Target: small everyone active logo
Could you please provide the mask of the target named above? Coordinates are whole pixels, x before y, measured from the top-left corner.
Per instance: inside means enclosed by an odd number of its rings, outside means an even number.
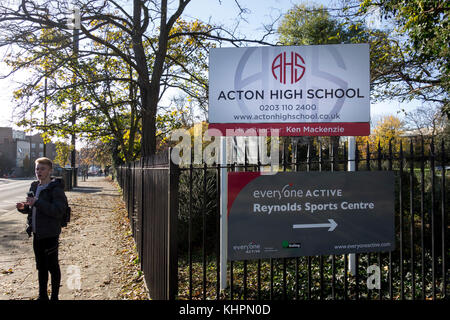
[[[293,84],[298,82],[303,76],[306,70],[304,66],[305,62],[302,56],[295,52],[292,51],[288,53],[286,52],[279,53],[275,58],[272,63],[272,74],[276,80],[285,85],[288,78],[288,83]]]
[[[233,246],[233,250],[238,251],[243,251],[247,254],[258,253],[260,253],[261,247],[261,245],[256,243],[252,241],[247,244],[239,245],[235,245]]]

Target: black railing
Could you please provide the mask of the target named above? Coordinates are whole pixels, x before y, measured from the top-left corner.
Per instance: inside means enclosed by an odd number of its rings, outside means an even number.
[[[150,158],[146,158],[117,168],[117,175],[118,181],[123,191],[123,197],[126,204],[133,235],[139,255],[142,271],[144,272],[146,284],[152,299],[175,299],[177,292],[177,252],[176,237],[178,202],[177,198],[178,186],[178,170],[169,160],[169,153]]]
[[[220,291],[219,209],[221,170],[226,167],[228,171],[260,171],[262,166],[260,162],[250,164],[246,156],[243,162],[224,165],[191,164],[180,168],[168,164],[168,154],[165,155],[163,169],[157,162],[149,164],[141,161],[118,169],[118,179],[123,189],[134,234],[148,286],[167,286],[167,281],[154,272],[159,266],[149,268],[146,264],[167,261],[168,257],[156,254],[159,249],[167,252],[168,243],[158,239],[170,239],[171,245],[176,247],[171,249],[170,261],[178,261],[178,268],[171,280],[178,278],[177,292],[170,295],[179,299],[299,299],[380,299],[448,299],[448,274],[447,253],[449,245],[447,219],[449,204],[448,152],[444,147],[444,141],[437,149],[434,142],[412,141],[391,141],[385,146],[357,145],[355,160],[356,170],[393,170],[396,176],[395,197],[396,251],[355,255],[356,269],[353,275],[349,273],[348,255],[321,256],[228,262],[228,288]],[[280,171],[347,171],[347,144],[336,144],[334,139],[310,138],[306,144],[285,138],[280,150]],[[381,273],[381,287],[371,290],[367,284],[369,266],[377,266]],[[171,217],[169,224],[157,217],[159,210],[162,216]],[[177,207],[178,220],[175,216],[173,207]],[[164,299],[165,294],[152,296]],[[172,210],[166,207],[170,203]]]

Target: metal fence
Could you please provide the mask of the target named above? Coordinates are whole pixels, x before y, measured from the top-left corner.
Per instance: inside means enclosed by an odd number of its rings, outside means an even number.
[[[206,299],[293,299],[339,299],[448,299],[448,244],[447,220],[449,201],[448,153],[443,142],[437,147],[433,141],[416,140],[390,142],[385,146],[358,145],[355,158],[356,170],[393,170],[396,177],[396,195],[395,216],[397,249],[391,252],[356,254],[354,274],[349,273],[348,255],[318,256],[250,261],[228,262],[228,289],[220,291],[219,244],[219,209],[221,169],[225,167],[230,171],[260,171],[261,163],[250,164],[246,156],[243,161],[225,165],[191,165],[179,168],[169,164],[167,153],[164,157],[165,165],[162,169],[157,162],[145,164],[141,161],[118,169],[118,179],[122,187],[147,283],[151,292],[161,286],[169,287],[167,277],[159,278],[163,273],[157,273],[160,261],[166,261],[163,268],[171,270],[172,295],[155,295],[151,298]],[[338,144],[335,139],[312,138],[299,140],[285,139],[280,149],[280,163],[282,171],[347,171],[347,144]],[[381,282],[379,287],[370,286],[368,282],[373,266],[379,271]],[[154,254],[159,250],[165,251],[170,257]]]
[[[174,299],[177,292],[177,246],[176,242],[177,214],[177,196],[178,172],[177,167],[172,165],[169,160],[169,152],[149,158],[144,158],[137,162],[130,163],[117,169],[117,179],[123,191],[123,197],[126,204],[133,235],[139,255],[141,269],[144,273],[146,283],[152,299]]]

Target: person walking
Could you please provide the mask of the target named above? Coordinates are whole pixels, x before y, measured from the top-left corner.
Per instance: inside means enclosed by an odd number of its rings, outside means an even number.
[[[58,300],[59,290],[61,279],[61,275],[58,258],[59,237],[64,213],[68,206],[66,196],[64,192],[64,184],[61,179],[52,179],[51,175],[53,167],[52,161],[45,157],[35,160],[35,173],[38,181],[34,181],[31,185],[25,202],[20,202],[15,205],[18,211],[28,215],[27,219],[28,223],[27,233],[30,237],[33,233],[33,248],[38,272],[39,290],[38,300],[48,300],[47,288],[48,284],[48,274],[50,271],[51,277],[51,300]]]

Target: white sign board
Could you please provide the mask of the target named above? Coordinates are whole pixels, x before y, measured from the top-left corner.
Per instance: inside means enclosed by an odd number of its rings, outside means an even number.
[[[263,128],[265,124],[284,124],[280,127],[290,135],[300,135],[290,131],[288,124],[341,124],[345,129],[345,124],[362,124],[365,131],[369,130],[370,114],[370,65],[368,44],[343,44],[337,45],[258,47],[234,48],[216,48],[210,50],[209,67],[209,122],[219,128],[225,128],[219,124],[234,124],[229,127],[247,127],[238,124],[251,124],[252,128]],[[340,133],[334,135],[353,135]]]

